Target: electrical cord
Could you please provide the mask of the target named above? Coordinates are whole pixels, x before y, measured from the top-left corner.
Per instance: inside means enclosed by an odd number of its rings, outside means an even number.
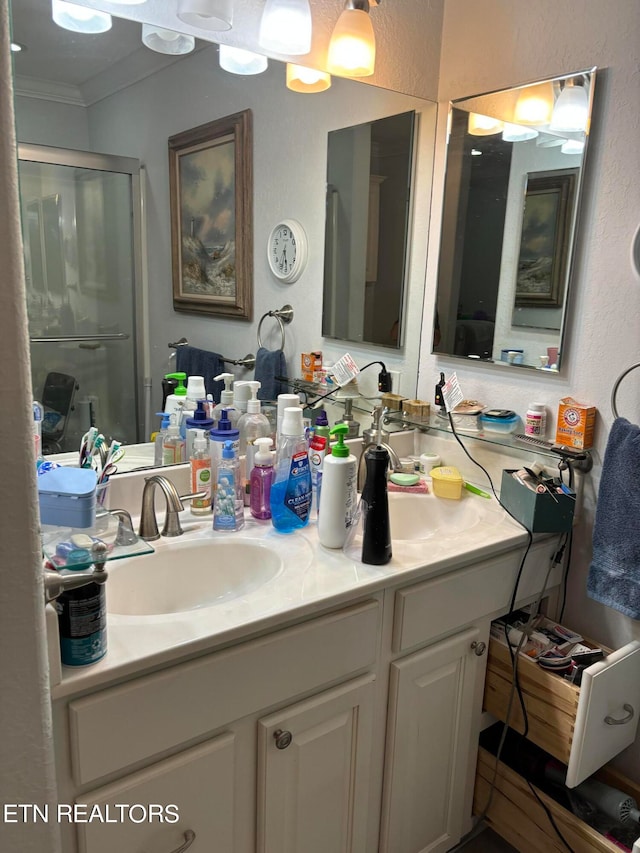
[[[506,639],[512,662],[512,683],[502,732],[495,759],[495,765],[487,802],[478,819],[478,825],[485,821],[494,796],[500,759],[509,728],[509,722],[516,692],[518,696],[523,718],[523,739],[527,736],[529,728],[528,716],[518,675],[518,664],[520,652],[525,640],[530,634],[531,628],[545,594],[551,571],[561,560],[570,534],[563,534],[558,543],[558,548],[550,562],[540,595],[531,608],[529,619],[523,629],[517,648],[514,652],[508,638],[508,631],[505,625]],[[472,457],[457,433],[453,420],[452,413],[448,412],[449,421],[453,435],[469,460],[484,472],[495,498],[508,515],[520,524],[528,534],[528,542],[518,570],[510,602],[509,614],[513,612],[517,598],[517,593],[525,563],[533,541],[532,531],[519,521],[500,500],[496,492],[491,476],[484,466]],[[534,796],[544,810],[555,832],[570,853],[575,853],[560,831],[549,809],[536,792],[529,780],[525,780]],[[569,467],[571,484],[573,479],[571,467]]]

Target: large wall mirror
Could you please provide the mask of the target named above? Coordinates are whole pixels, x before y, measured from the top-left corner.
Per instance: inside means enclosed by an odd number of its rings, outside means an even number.
[[[593,68],[520,87],[455,101],[450,104],[445,185],[434,335],[434,351],[452,356],[555,371],[560,368],[580,196],[591,117],[595,72]]]
[[[335,78],[327,91],[304,95],[286,88],[285,64],[271,59],[265,73],[248,77],[229,73],[220,68],[218,45],[196,38],[194,52],[179,57],[152,52],[141,43],[141,22],[113,16],[113,30],[96,36],[63,31],[52,22],[50,0],[15,0],[12,10],[13,37],[28,48],[14,57],[16,118],[19,144],[34,148],[39,145],[101,153],[145,165],[148,355],[140,352],[139,310],[132,310],[132,269],[141,257],[130,258],[131,237],[115,231],[132,220],[131,210],[111,215],[107,202],[121,200],[123,189],[107,186],[107,179],[73,165],[73,184],[34,166],[21,164],[23,211],[28,230],[25,242],[33,276],[29,306],[32,336],[48,340],[31,346],[36,395],[51,370],[77,379],[74,408],[66,428],[63,451],[77,449],[92,412],[103,432],[135,443],[135,394],[122,386],[127,370],[141,400],[147,389],[142,380],[149,376],[153,394],[147,426],[140,429],[136,440],[143,441],[158,424],[162,376],[173,368],[168,343],[187,337],[192,344],[237,360],[257,349],[257,327],[262,314],[289,302],[296,314],[285,333],[289,375],[297,375],[300,351],[325,347],[330,356],[350,349],[359,365],[381,356],[402,375],[402,394],[415,395],[418,360],[437,104],[351,80]],[[392,232],[406,261],[402,297],[378,324],[388,340],[363,347],[322,338],[322,328],[327,162],[330,135],[343,129],[372,123],[400,116],[410,139],[414,187],[410,221]],[[171,228],[167,141],[171,135],[249,108],[253,116],[253,211],[254,319],[250,322],[175,313],[172,301],[170,236]],[[267,237],[280,217],[300,220],[308,236],[309,256],[303,275],[295,283],[283,285],[268,270]],[[45,261],[42,241],[34,238],[43,229],[42,211],[29,203],[58,193],[62,209],[61,224],[65,278],[53,294],[38,289],[45,273],[38,272]],[[176,2],[121,7],[124,13],[174,14]],[[278,346],[277,324],[266,322],[261,330],[267,347]],[[378,257],[377,293],[389,276]],[[54,342],[49,339],[91,334],[95,340]],[[229,365],[238,379],[252,379],[253,372]],[[386,179],[390,172],[379,156],[373,168]],[[380,195],[380,223],[386,221],[386,196]],[[372,158],[363,159],[368,172]],[[398,346],[389,340],[396,333]],[[115,416],[109,425],[107,411]]]
[[[322,332],[323,336],[390,347],[400,347],[402,329],[404,282],[409,231],[413,149],[416,114],[412,111],[328,133],[324,287]]]

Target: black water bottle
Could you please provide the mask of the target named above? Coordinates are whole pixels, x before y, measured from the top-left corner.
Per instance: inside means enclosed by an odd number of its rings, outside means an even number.
[[[388,500],[386,475],[389,463],[389,453],[384,447],[378,445],[365,451],[366,478],[361,497],[361,506],[363,530],[362,549],[362,563],[374,565],[383,565],[389,562],[392,556]]]

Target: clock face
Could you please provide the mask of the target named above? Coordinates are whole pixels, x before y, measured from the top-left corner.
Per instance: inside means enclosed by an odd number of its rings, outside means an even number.
[[[283,282],[294,282],[302,272],[306,261],[306,236],[302,226],[293,220],[284,220],[276,225],[271,232],[268,244],[268,259],[270,267],[274,275]]]

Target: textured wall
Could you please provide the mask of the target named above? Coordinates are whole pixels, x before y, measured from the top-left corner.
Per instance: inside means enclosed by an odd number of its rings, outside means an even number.
[[[541,0],[515,4],[509,0],[446,0],[440,72],[439,101],[468,96],[597,65],[595,112],[587,157],[586,186],[578,246],[570,322],[560,377],[510,373],[500,366],[473,366],[429,355],[428,341],[435,291],[440,212],[436,201],[433,208],[419,388],[429,396],[438,370],[457,371],[466,396],[524,412],[531,400],[546,402],[555,419],[558,398],[571,394],[598,407],[596,466],[587,481],[584,519],[576,529],[565,622],[603,642],[616,645],[640,636],[640,624],[586,598],[586,575],[591,557],[592,520],[601,467],[608,431],[613,419],[609,401],[614,380],[624,369],[640,360],[640,286],[629,264],[631,238],[640,218],[639,135],[640,71],[637,58],[640,41],[640,5],[634,0],[618,0],[614,5],[596,0],[575,0],[563,3]],[[640,384],[637,371],[622,384],[618,400],[620,413],[636,423],[640,421]],[[444,129],[440,127],[434,198],[441,197]],[[638,778],[638,747],[627,751],[622,762],[629,774]]]

